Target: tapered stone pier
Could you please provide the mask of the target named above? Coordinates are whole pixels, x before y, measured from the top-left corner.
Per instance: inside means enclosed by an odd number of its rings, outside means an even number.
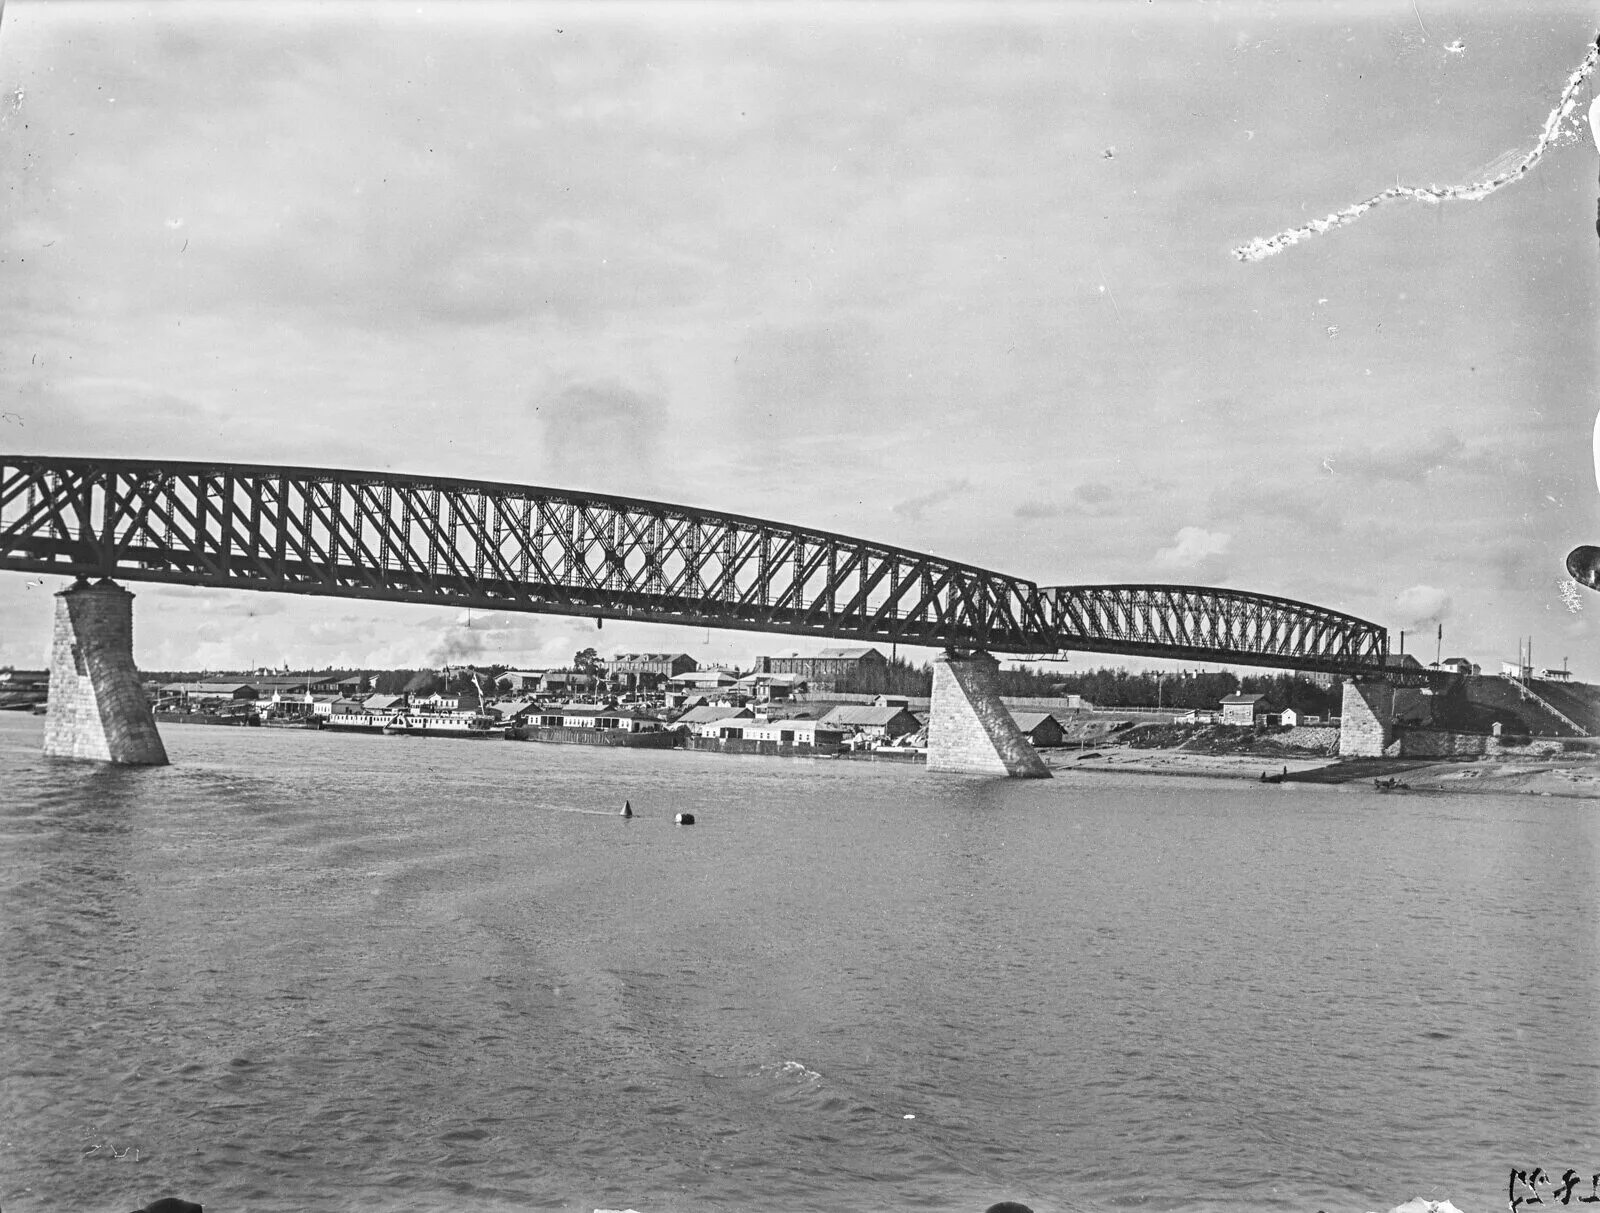
[[[1387,755],[1395,738],[1394,725],[1396,688],[1393,684],[1382,680],[1358,681],[1352,678],[1343,682],[1339,752],[1341,757],[1382,757]]]
[[[46,755],[136,765],[165,765],[169,761],[132,658],[132,603],[134,595],[107,579],[92,585],[82,580],[57,595],[50,669],[49,697],[43,750]]]
[[[962,653],[948,650],[935,658],[928,740],[928,766],[929,770],[1033,778],[1051,778],[1051,772],[1030,742],[1021,733],[999,695],[997,660],[985,652]]]

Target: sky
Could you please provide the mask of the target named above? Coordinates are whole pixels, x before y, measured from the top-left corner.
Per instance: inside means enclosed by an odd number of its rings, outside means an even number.
[[[1423,659],[1461,654],[1495,669],[1531,634],[1535,660],[1600,682],[1600,596],[1563,586],[1566,551],[1600,539],[1600,498],[1590,445],[1596,410],[1596,150],[1582,122],[1594,90],[1527,178],[1478,202],[1384,204],[1357,222],[1253,263],[1229,250],[1401,185],[1460,184],[1491,176],[1530,148],[1597,31],[1590,4],[1288,3],[916,4],[53,4],[10,1],[0,28],[0,452],[278,463],[434,474],[631,495],[807,525],[948,557],[1047,584],[1172,581],[1280,594],[1380,622]],[[705,663],[796,651],[794,638],[508,614],[135,584],[135,657],[145,669],[565,663],[577,649],[687,651]],[[0,666],[45,663],[55,585],[0,572]],[[1062,669],[1108,664],[1086,653]]]

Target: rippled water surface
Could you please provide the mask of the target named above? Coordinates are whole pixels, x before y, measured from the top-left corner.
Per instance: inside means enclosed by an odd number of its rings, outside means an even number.
[[[1600,1171],[1596,803],[1534,798],[1381,796],[1363,791],[1076,775],[1044,783],[974,780],[888,765],[191,727],[165,730],[173,767],[132,771],[39,758],[40,721],[0,715],[0,1202],[6,1210],[125,1210],[164,1193],[202,1200],[208,1209],[973,1210],[1007,1197],[1047,1210],[1105,1209],[1380,1210],[1419,1193],[1472,1211],[1503,1207],[1510,1166]]]

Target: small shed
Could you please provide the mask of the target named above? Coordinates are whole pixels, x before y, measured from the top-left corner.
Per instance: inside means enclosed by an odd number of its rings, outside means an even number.
[[[1264,694],[1257,693],[1241,694],[1230,695],[1220,701],[1221,711],[1221,724],[1253,726],[1259,718],[1269,714],[1270,709]]]
[[[1035,711],[1012,711],[1012,716],[1019,729],[1036,748],[1058,747],[1063,744],[1065,735],[1061,722],[1052,713]]]

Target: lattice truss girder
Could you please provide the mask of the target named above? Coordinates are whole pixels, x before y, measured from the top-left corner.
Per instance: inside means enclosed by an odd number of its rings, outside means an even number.
[[[1036,587],[1033,583],[960,563],[825,532],[659,503],[522,486],[373,473],[218,464],[0,456],[0,567],[31,571],[619,618],[1032,654],[1079,649],[1317,669],[1367,670],[1383,665],[1387,635],[1374,624],[1291,600],[1211,588],[1160,586]]]
[[[1236,661],[1308,669],[1368,669],[1385,665],[1388,637],[1382,628],[1351,616],[1287,599],[1208,587],[1107,585],[1050,587],[1042,590],[1047,616],[1064,647],[1181,657],[1197,652],[1229,652]]]
[[[1031,652],[1047,643],[1033,584],[978,568],[824,532],[661,504],[524,487],[375,474],[162,462],[8,459],[0,464],[0,564],[88,575],[611,616]]]

